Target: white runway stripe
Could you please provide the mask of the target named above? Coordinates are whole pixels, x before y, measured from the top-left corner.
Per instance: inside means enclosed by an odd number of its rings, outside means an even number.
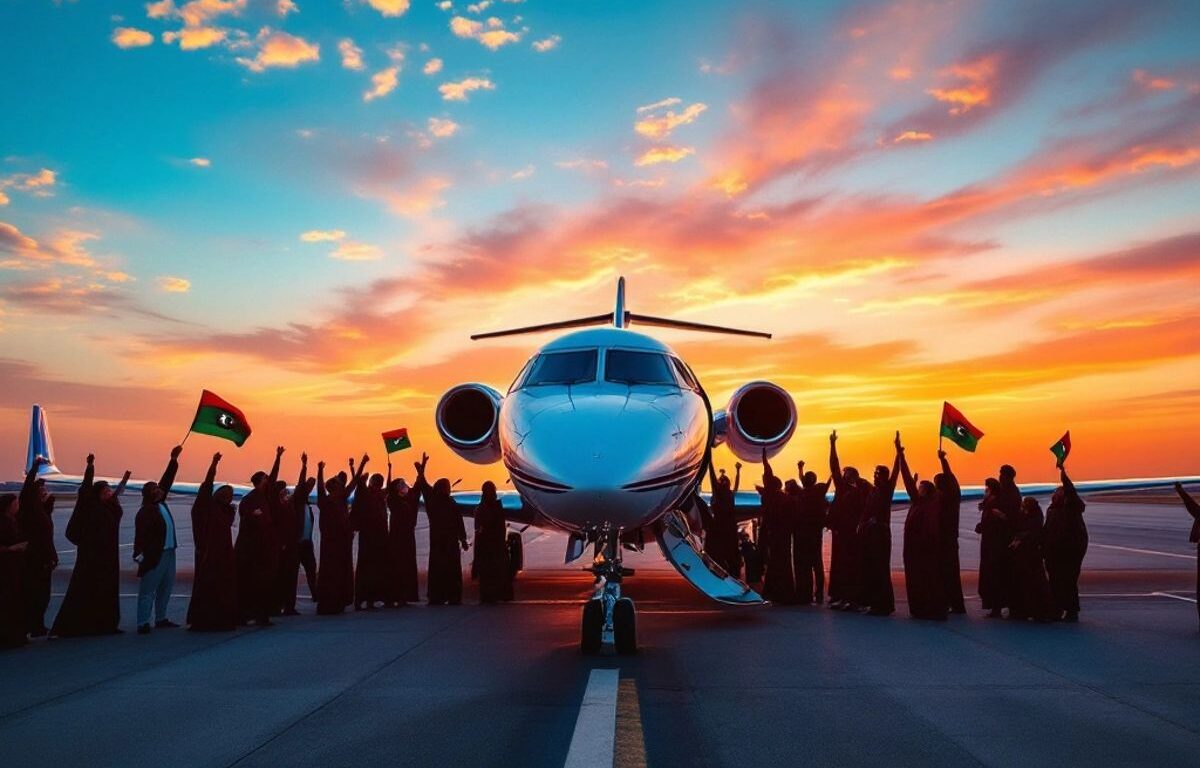
[[[1196,560],[1196,554],[1183,554],[1136,548],[1092,542],[1089,542],[1089,547],[1097,547],[1140,554],[1144,554],[1189,560]]]
[[[590,672],[564,768],[590,768],[613,765],[615,746],[616,712],[618,695],[619,669],[594,669]]]

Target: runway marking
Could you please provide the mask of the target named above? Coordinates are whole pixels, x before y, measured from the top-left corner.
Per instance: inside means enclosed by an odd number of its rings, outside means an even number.
[[[1197,599],[1181,595],[1164,592],[1154,592],[1153,595],[1158,596],[1165,597],[1177,600],[1193,603],[1193,604],[1197,603]]]
[[[646,768],[647,762],[646,757],[643,726],[640,713],[640,704],[636,680],[632,678],[624,678],[619,680],[615,732],[616,744],[613,764],[614,768]]]
[[[1166,552],[1136,548],[1090,542],[1089,546],[1130,552],[1140,554],[1154,555],[1182,559],[1192,560],[1196,559],[1196,555]]]
[[[619,669],[592,669],[583,697],[564,768],[594,768],[594,766],[613,765],[615,749],[616,719],[618,695]]]

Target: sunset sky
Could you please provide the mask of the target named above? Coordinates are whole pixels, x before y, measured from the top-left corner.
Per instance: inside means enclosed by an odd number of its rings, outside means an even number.
[[[1200,2],[553,2],[549,0],[163,0],[159,2],[8,0],[0,5],[0,476],[15,479],[24,460],[30,403],[48,407],[61,468],[75,473],[92,450],[103,474],[155,474],[188,425],[203,387],[244,408],[255,430],[243,449],[202,435],[188,440],[182,476],[198,480],[213,449],[225,453],[224,478],[241,482],[281,444],[340,466],[353,451],[383,457],[380,431],[407,425],[416,450],[396,455],[405,467],[427,448],[436,470],[473,486],[504,471],[454,459],[433,431],[432,406],[450,385],[479,380],[504,391],[526,357],[552,336],[469,342],[469,333],[610,311],[617,275],[626,275],[630,310],[774,332],[769,341],[654,331],[688,358],[718,406],[744,381],[765,377],[787,387],[799,404],[801,426],[779,462],[826,463],[828,430],[837,427],[845,464],[890,462],[892,429],[903,429],[915,470],[932,471],[942,399],[950,400],[987,433],[977,454],[952,453],[964,483],[978,483],[1004,461],[1018,465],[1019,481],[1052,477],[1050,446],[1069,427],[1075,441],[1070,465],[1079,479],[1200,473]]]

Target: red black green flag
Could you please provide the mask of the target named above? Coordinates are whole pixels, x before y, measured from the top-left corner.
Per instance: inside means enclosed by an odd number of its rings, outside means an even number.
[[[189,431],[206,434],[229,440],[240,448],[251,434],[251,428],[241,410],[208,390],[203,390],[194,420]]]
[[[399,451],[408,449],[412,447],[406,427],[381,433],[388,454]]]
[[[964,415],[948,402],[944,402],[940,431],[940,435],[954,443],[964,450],[971,452],[975,452],[979,440],[984,436],[983,432],[969,422]]]
[[[1056,456],[1058,465],[1063,465],[1071,450],[1071,441],[1069,429],[1056,444],[1051,446],[1050,451]]]

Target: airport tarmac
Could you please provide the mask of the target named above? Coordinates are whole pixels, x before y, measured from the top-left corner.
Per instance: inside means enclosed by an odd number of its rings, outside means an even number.
[[[1041,625],[983,619],[976,600],[968,600],[969,614],[932,624],[908,619],[899,562],[901,509],[895,511],[897,615],[887,620],[811,607],[723,608],[694,593],[653,551],[627,558],[638,573],[625,586],[638,603],[640,652],[636,657],[582,657],[577,650],[580,603],[590,592],[589,576],[562,564],[563,536],[526,530],[526,571],[518,578],[516,603],[507,606],[409,607],[318,618],[302,599],[303,616],[278,620],[273,628],[204,635],[178,629],[132,634],[135,580],[129,567],[122,581],[123,636],[38,642],[0,655],[0,765],[243,766],[467,765],[716,765],[1200,765],[1200,646],[1195,599],[1196,548],[1186,542],[1190,519],[1179,504],[1091,500],[1087,511],[1092,543],[1085,564],[1082,623]],[[181,537],[181,571],[170,616],[182,622],[191,585],[186,499],[173,503]],[[964,504],[961,545],[965,585],[973,593],[978,552],[974,508]],[[74,555],[63,540],[50,616],[57,610]],[[60,500],[56,521],[60,539],[70,507]],[[130,509],[120,541],[132,542]]]

